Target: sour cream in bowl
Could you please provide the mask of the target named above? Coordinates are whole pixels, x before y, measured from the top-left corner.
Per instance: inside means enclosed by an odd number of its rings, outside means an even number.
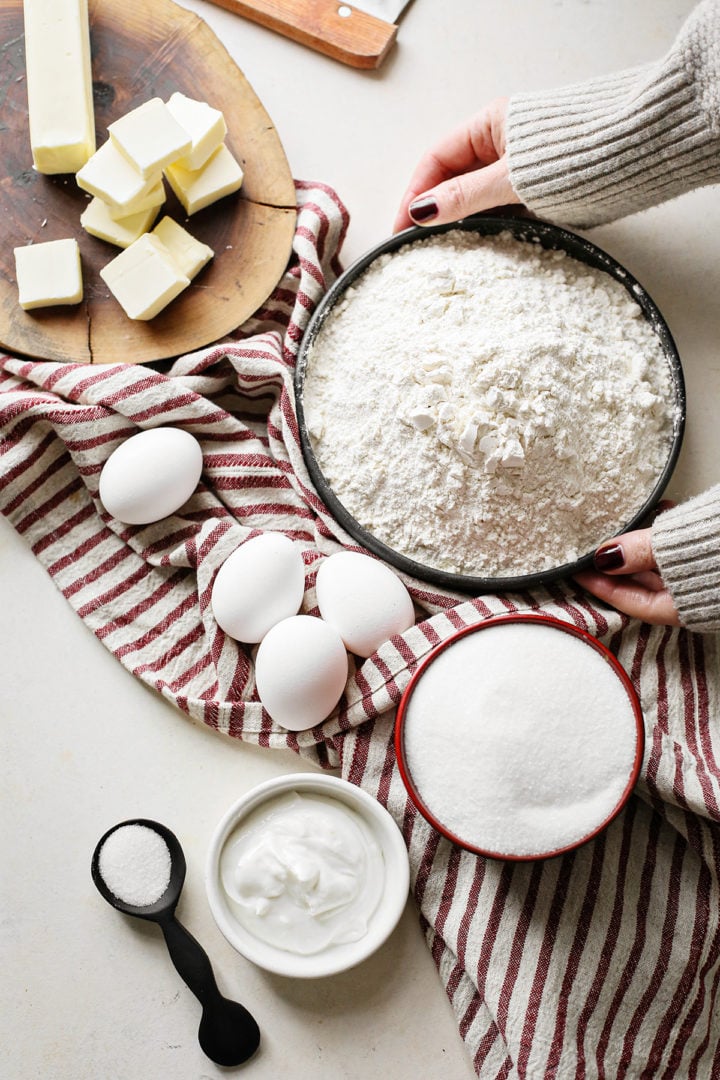
[[[387,810],[361,789],[341,779],[325,775],[289,775],[269,780],[252,789],[230,807],[215,831],[208,854],[206,882],[208,898],[215,921],[230,944],[247,959],[270,972],[291,977],[312,978],[336,974],[362,962],[385,942],[400,918],[409,892],[409,861],[403,837]]]

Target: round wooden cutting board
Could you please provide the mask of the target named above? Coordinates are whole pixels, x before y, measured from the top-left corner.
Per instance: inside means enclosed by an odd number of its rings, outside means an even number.
[[[166,183],[169,198],[162,209],[215,251],[215,258],[177,299],[149,323],[129,320],[98,274],[120,250],[87,234],[78,221],[90,197],[77,186],[73,175],[45,176],[33,170],[28,128],[22,0],[0,0],[0,126],[3,152],[0,167],[0,210],[3,238],[0,250],[0,345],[14,353],[52,360],[105,363],[139,363],[174,357],[220,339],[238,327],[261,306],[281,278],[290,256],[296,216],[294,183],[280,140],[263,106],[227,51],[200,18],[168,0],[89,0],[97,145],[106,141],[108,124],[155,95],[166,101],[175,90],[222,110],[228,125],[227,143],[246,173],[242,189],[188,218]],[[22,311],[18,302],[13,249],[22,245],[75,236],[81,249],[85,295],[80,305]]]

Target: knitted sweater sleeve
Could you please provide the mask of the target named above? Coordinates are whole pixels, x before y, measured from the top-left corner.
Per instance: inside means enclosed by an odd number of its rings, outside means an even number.
[[[702,494],[660,514],[653,523],[651,536],[654,555],[664,583],[669,590],[684,626],[694,631],[720,631],[720,483]]]
[[[507,125],[507,143],[511,182],[523,203],[538,216],[580,228],[605,223],[662,202],[696,188],[720,181],[720,0],[704,0],[693,10],[669,52],[658,62],[553,91],[517,95],[510,100]]]

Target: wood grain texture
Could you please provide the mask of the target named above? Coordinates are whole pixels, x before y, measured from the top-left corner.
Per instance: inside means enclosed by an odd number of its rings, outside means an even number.
[[[54,360],[103,363],[148,362],[176,356],[221,339],[249,318],[267,298],[283,274],[290,256],[296,216],[294,183],[279,137],[258,97],[224,48],[203,20],[168,0],[89,0],[96,125],[99,146],[107,138],[107,124],[152,96],[167,99],[175,89],[222,109],[228,124],[227,143],[246,171],[243,189],[188,218],[170,190],[164,210],[215,251],[215,256],[190,287],[153,320],[145,324],[128,319],[99,276],[99,270],[120,250],[85,233],[78,221],[89,197],[77,187],[74,176],[45,176],[33,171],[29,141],[22,11],[22,0],[0,0],[0,129],[3,150],[0,183],[0,211],[4,242],[0,249],[0,344],[13,353]],[[71,236],[79,239],[86,293],[81,305],[23,311],[18,304],[13,247]]]
[[[375,69],[380,66],[396,40],[398,26],[379,19],[339,0],[276,0],[211,0],[216,4],[348,65],[363,69]],[[350,14],[339,14],[341,8]]]

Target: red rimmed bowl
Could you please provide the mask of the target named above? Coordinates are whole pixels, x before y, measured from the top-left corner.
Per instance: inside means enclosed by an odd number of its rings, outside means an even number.
[[[644,752],[644,726],[640,701],[624,669],[608,649],[588,633],[561,620],[534,612],[498,616],[459,631],[434,649],[415,672],[401,699],[396,719],[395,746],[400,773],[411,800],[426,820],[445,837],[469,851],[491,858],[522,861],[552,858],[585,844],[605,829],[625,805],[638,779]]]

